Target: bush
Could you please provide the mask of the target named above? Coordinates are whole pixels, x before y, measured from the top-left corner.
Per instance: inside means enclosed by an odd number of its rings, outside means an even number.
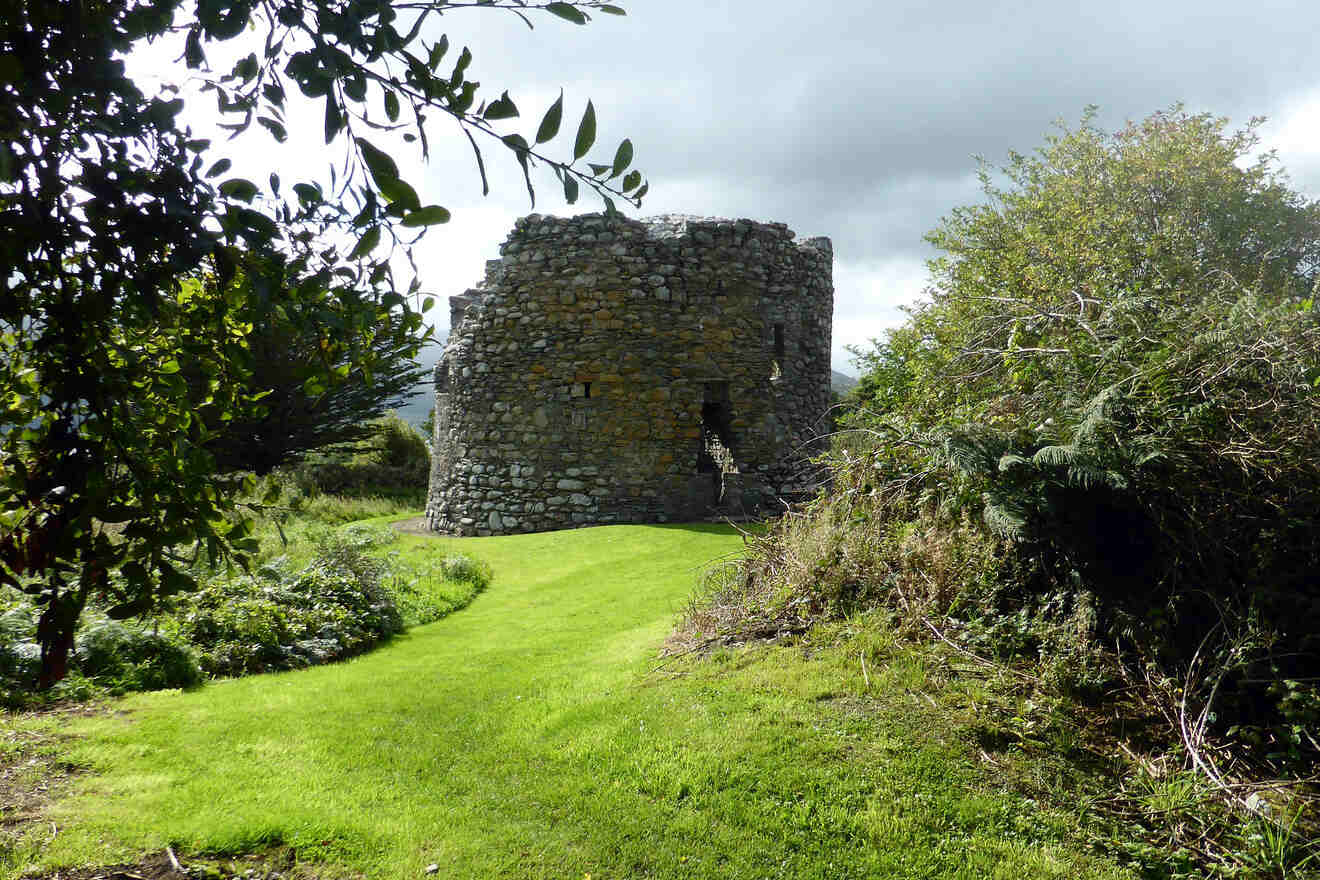
[[[0,704],[8,708],[18,708],[25,704],[29,692],[38,675],[40,664],[40,649],[33,637],[33,621],[36,615],[35,608],[25,599],[0,613]]]
[[[147,631],[139,625],[110,621],[98,609],[88,612],[83,626],[76,637],[69,676],[49,692],[40,693],[33,691],[40,665],[40,649],[34,638],[33,625],[36,609],[24,598],[0,614],[0,704],[10,708],[23,708],[66,700],[83,700],[107,693],[193,687],[203,680],[202,672],[192,651],[179,638]]]
[[[460,555],[451,555],[432,562],[406,563],[396,557],[390,560],[390,574],[387,585],[394,597],[405,623],[410,626],[431,623],[466,606],[489,585],[492,576],[489,564]]]
[[[397,414],[391,412],[371,424],[372,431],[366,439],[349,448],[325,450],[309,455],[292,470],[296,484],[304,494],[313,495],[320,493],[343,495],[370,493],[374,495],[399,494],[424,501],[430,466],[429,452],[424,438]]]
[[[201,666],[209,676],[233,676],[320,664],[361,653],[403,629],[402,619],[391,595],[381,583],[387,565],[364,551],[380,538],[367,528],[327,535],[319,543],[312,563],[291,575],[279,564],[265,566],[257,575],[218,579],[181,601],[176,623],[181,636],[199,649]]]
[[[85,677],[114,691],[138,691],[191,687],[201,683],[203,676],[197,661],[189,649],[163,636],[109,620],[91,622],[80,631],[76,644],[76,666]]]
[[[1255,159],[1255,127],[1227,134],[1224,121],[1174,110],[1106,136],[1088,124],[1057,134],[1033,155],[1012,154],[1006,168],[984,171],[985,203],[953,211],[927,238],[946,254],[931,263],[929,298],[871,354],[850,422],[871,447],[854,450],[835,477],[850,485],[874,484],[969,519],[1021,561],[1017,576],[1034,596],[1018,607],[1065,617],[1085,607],[1097,638],[1120,649],[1135,674],[1179,682],[1179,702],[1245,743],[1260,743],[1258,757],[1306,768],[1320,758],[1320,745],[1299,736],[1320,702],[1320,580],[1313,574],[1320,550],[1320,406],[1316,364],[1320,362],[1320,205],[1290,190],[1269,153]],[[1007,617],[980,623],[979,638],[1008,641],[1022,626]]]
[[[398,532],[386,525],[355,524],[333,530],[312,522],[303,537],[314,546],[309,564],[295,568],[285,556],[268,560],[249,575],[217,577],[203,583],[199,591],[178,595],[155,621],[158,631],[107,619],[101,609],[90,609],[77,639],[70,675],[50,692],[33,692],[41,654],[32,634],[35,611],[30,600],[17,595],[8,608],[0,607],[0,705],[16,708],[132,691],[194,686],[208,676],[236,676],[326,663],[365,652],[408,626],[429,623],[468,605],[492,580],[489,565],[458,554],[411,562],[395,554],[383,557],[376,552],[398,539]]]

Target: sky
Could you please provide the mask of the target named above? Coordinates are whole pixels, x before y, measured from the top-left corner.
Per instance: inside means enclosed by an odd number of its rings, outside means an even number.
[[[531,138],[547,106],[564,90],[564,122],[560,137],[547,146],[553,156],[569,159],[576,124],[589,97],[597,110],[599,138],[590,159],[607,163],[620,139],[628,137],[651,188],[640,211],[619,204],[630,216],[675,213],[784,222],[801,237],[829,236],[835,249],[834,368],[855,375],[847,346],[864,346],[904,319],[902,307],[920,299],[932,250],[922,237],[954,208],[978,201],[977,155],[992,163],[1039,147],[1056,122],[1075,124],[1089,104],[1099,107],[1097,125],[1110,131],[1181,101],[1188,111],[1228,117],[1235,128],[1261,115],[1264,146],[1275,149],[1296,190],[1320,198],[1320,52],[1314,51],[1320,4],[1258,0],[1113,0],[1109,2],[949,0],[940,3],[839,0],[810,4],[765,0],[617,0],[628,16],[595,15],[582,27],[544,13],[532,16],[534,30],[499,8],[452,10],[422,30],[428,44],[446,32],[454,49],[469,46],[475,59],[468,72],[491,100],[507,89],[523,115],[506,126]],[[548,169],[536,177],[537,203],[532,207],[515,161],[496,142],[484,146],[493,192],[484,198],[470,146],[453,123],[429,128],[433,154],[425,166],[407,144],[392,152],[424,204],[441,203],[454,215],[450,223],[432,228],[416,254],[424,290],[442,299],[477,283],[517,217],[534,211],[562,215],[602,210],[600,202],[586,193],[570,207]],[[273,169],[286,180],[328,179],[325,168],[343,154],[323,146],[320,104],[290,115],[292,136],[278,146],[260,129],[219,148],[234,158],[234,171],[260,181]],[[143,48],[128,61],[145,88],[158,79],[179,80],[181,42]],[[201,135],[215,124],[211,98],[189,101],[188,120]],[[435,310],[438,334],[447,332],[447,308]]]

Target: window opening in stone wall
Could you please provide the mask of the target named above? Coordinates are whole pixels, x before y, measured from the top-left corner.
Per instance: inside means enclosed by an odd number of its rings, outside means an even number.
[[[583,383],[584,389],[584,393],[583,395],[585,399],[590,399],[592,395],[591,394],[591,389],[592,383],[588,381]]]

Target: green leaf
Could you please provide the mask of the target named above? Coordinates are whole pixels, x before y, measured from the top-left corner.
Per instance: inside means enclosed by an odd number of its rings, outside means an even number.
[[[381,229],[379,225],[373,225],[362,235],[357,244],[349,255],[349,259],[358,259],[367,255],[372,252],[379,243],[381,236]]]
[[[555,15],[578,25],[585,25],[589,19],[585,14],[574,6],[563,2],[553,2],[544,7],[548,11]]]
[[[624,16],[627,14],[624,9],[613,5],[603,5],[595,8],[602,12],[613,15],[620,16]]]
[[[188,69],[199,69],[205,62],[205,57],[201,45],[201,28],[194,26],[189,32],[185,42],[184,58]]]
[[[483,114],[483,119],[495,120],[518,117],[519,113],[514,102],[510,99],[507,91],[504,91],[500,98],[490,104]]]
[[[420,227],[445,223],[450,220],[450,212],[442,206],[432,205],[411,212],[403,218],[402,225],[406,227]]]
[[[242,79],[245,82],[255,78],[259,69],[258,62],[255,53],[250,53],[234,65],[231,76]]]
[[[535,143],[539,144],[544,143],[554,138],[558,133],[562,119],[563,93],[561,88],[560,95],[546,112],[538,128],[535,138]]]
[[[596,134],[596,118],[593,103],[589,100],[585,111],[578,128],[574,150],[574,161],[582,158],[589,151],[595,140]]]
[[[579,191],[579,186],[577,180],[572,175],[566,174],[564,177],[564,192],[566,202],[571,205],[575,203],[578,197]]]
[[[533,185],[530,177],[529,164],[529,155],[530,147],[524,138],[517,134],[511,134],[500,139],[514,151],[517,159],[521,166],[531,202],[535,206],[535,197]]]
[[[631,163],[633,155],[633,147],[629,139],[624,139],[621,143],[616,152],[610,176],[611,178],[616,177],[624,171]]]
[[[271,133],[278,143],[284,143],[287,139],[287,132],[284,126],[273,119],[266,117],[258,117],[257,121]]]
[[[612,169],[611,165],[592,163],[587,163],[592,170],[593,175],[598,177],[608,172]]]
[[[300,200],[305,203],[312,204],[319,202],[322,198],[321,192],[318,188],[311,184],[305,183],[296,183],[292,188]]]
[[[148,594],[131,601],[116,605],[106,610],[106,616],[113,620],[121,620],[144,613],[152,608],[152,596]]]
[[[468,48],[464,47],[454,68],[449,81],[450,89],[457,88],[464,80],[464,73],[472,60],[472,55]]]
[[[166,563],[161,562],[161,575],[159,591],[162,596],[169,596],[194,590],[198,585],[195,578],[174,568]],[[276,483],[276,501],[278,498],[278,487]]]
[[[273,220],[258,211],[247,208],[238,209],[237,216],[239,221],[248,232],[242,233],[247,240],[254,245],[263,246],[280,235],[280,230]]]
[[[325,143],[330,144],[343,128],[345,123],[333,93],[326,93],[324,125]]]
[[[365,100],[366,94],[366,83],[365,79],[359,76],[352,76],[342,80],[342,85],[344,94],[354,101],[361,102]]]
[[[397,94],[391,90],[386,90],[384,97],[385,112],[388,118],[391,122],[397,121],[400,114],[400,104]]]
[[[227,171],[232,165],[232,161],[228,158],[221,158],[212,165],[206,173],[206,178],[213,178]]]
[[[265,85],[262,90],[265,97],[272,107],[278,109],[283,107],[285,102],[286,94],[283,88],[280,84],[272,82]]]
[[[377,186],[381,186],[383,181],[397,180],[399,176],[398,168],[392,157],[377,148],[362,137],[357,137],[356,141],[364,161],[371,175]]]
[[[392,206],[400,212],[420,209],[419,197],[413,187],[398,177],[383,181],[379,184],[380,192]]]
[[[649,190],[649,183],[645,183],[633,195],[633,198],[639,200],[643,198]]]
[[[642,183],[642,176],[640,171],[634,170],[627,174],[622,182],[622,188],[625,193],[636,188]]]
[[[436,70],[448,49],[449,43],[447,35],[442,35],[440,39],[429,51],[428,60],[427,64],[432,72]]]
[[[251,181],[241,178],[232,178],[219,185],[219,192],[226,197],[238,199],[249,204],[259,190]]]

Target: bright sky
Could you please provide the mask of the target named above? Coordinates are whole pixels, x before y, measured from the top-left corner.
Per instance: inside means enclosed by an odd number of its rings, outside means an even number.
[[[1320,4],[1210,0],[1116,0],[1104,3],[976,0],[798,3],[775,0],[618,0],[629,16],[598,15],[583,28],[545,14],[533,18],[535,30],[497,9],[452,11],[426,31],[428,42],[447,32],[454,49],[470,46],[475,59],[468,73],[490,100],[506,88],[523,113],[508,129],[530,136],[562,86],[565,96],[564,126],[550,153],[568,159],[578,118],[590,97],[600,120],[595,162],[609,161],[620,138],[629,137],[652,188],[639,214],[682,213],[784,222],[801,236],[829,235],[835,247],[834,367],[854,374],[845,345],[863,345],[903,319],[900,307],[920,297],[931,251],[922,238],[953,207],[978,200],[975,155],[997,162],[1011,150],[1034,150],[1057,119],[1075,123],[1088,103],[1100,106],[1100,126],[1111,129],[1182,100],[1190,111],[1227,116],[1237,125],[1258,114],[1270,117],[1263,133],[1297,188],[1315,199],[1320,187]],[[471,149],[455,126],[437,118],[431,131],[432,159],[423,167],[413,148],[400,144],[394,155],[424,204],[441,203],[454,213],[449,225],[434,227],[417,253],[425,290],[443,298],[477,283],[516,218],[533,210],[513,159],[494,143],[485,150],[493,192],[483,199]],[[328,180],[327,164],[339,156],[323,147],[319,102],[290,117],[291,139],[279,146],[260,128],[221,149],[235,160],[234,172],[264,184],[268,170],[278,170],[286,187],[300,179]],[[179,81],[169,61],[182,52],[179,44],[152,47],[129,60],[146,89],[161,75]],[[537,179],[537,212],[562,214],[601,210],[587,194],[570,208],[548,169]],[[200,135],[214,123],[212,98],[190,102],[189,118]],[[446,332],[447,308],[434,312]]]

